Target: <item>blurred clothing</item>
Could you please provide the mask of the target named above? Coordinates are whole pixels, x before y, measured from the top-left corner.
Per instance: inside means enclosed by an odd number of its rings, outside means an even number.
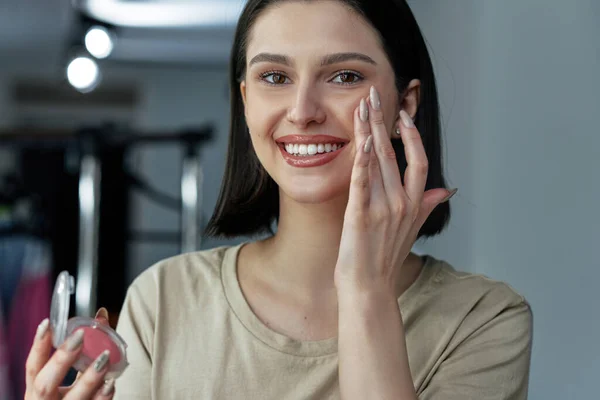
[[[24,236],[14,235],[16,236],[8,236],[0,239],[0,301],[3,305],[2,310],[5,316],[8,315],[18,284],[22,274],[22,270],[25,257],[26,247],[31,240]]]
[[[0,238],[0,268],[2,272],[0,284],[0,400],[20,399],[24,397],[25,391],[25,363],[38,326],[41,321],[49,316],[51,296],[51,254],[49,244],[29,236]],[[7,302],[9,307],[1,303]]]
[[[9,385],[9,377],[10,373],[9,368],[9,364],[8,341],[4,333],[4,323],[3,306],[0,298],[0,400],[12,400],[12,389]]]

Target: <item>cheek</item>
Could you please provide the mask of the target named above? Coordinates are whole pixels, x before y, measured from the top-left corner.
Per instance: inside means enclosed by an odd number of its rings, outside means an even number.
[[[354,113],[355,109],[359,106],[361,97],[358,98],[346,96],[345,98],[340,98],[332,102],[330,107],[333,111],[336,116],[339,122],[338,123],[342,125],[345,130],[348,130],[352,133],[354,130]]]
[[[246,111],[246,120],[248,127],[252,133],[252,136],[261,137],[271,135],[277,124],[285,114],[282,114],[283,110],[280,103],[277,102],[267,96],[260,96],[258,95],[248,99]]]
[[[394,92],[390,92],[384,97],[385,101],[383,105],[384,118],[386,126],[390,131],[396,129],[395,122],[399,117],[398,113],[400,111],[398,103],[398,95]]]

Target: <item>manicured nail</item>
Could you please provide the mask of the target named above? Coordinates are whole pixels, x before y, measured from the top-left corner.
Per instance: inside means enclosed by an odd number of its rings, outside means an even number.
[[[73,351],[79,348],[83,342],[84,331],[82,330],[78,330],[73,334],[66,340],[65,347],[67,351]]]
[[[409,128],[413,128],[415,127],[414,123],[412,119],[406,111],[402,110],[400,112],[400,116],[402,120],[405,127]]]
[[[108,396],[112,394],[114,390],[115,379],[111,379],[107,381],[106,381],[102,388],[101,393],[104,396]]]
[[[50,327],[49,318],[45,318],[39,325],[36,332],[36,340],[42,340],[45,336],[48,331],[49,325]]]
[[[109,323],[109,318],[108,311],[105,309],[107,308],[101,307],[96,314],[95,319],[100,322],[108,325]]]
[[[454,188],[456,189],[451,190],[449,195],[440,203],[443,203],[447,202],[458,192],[458,188]]]
[[[372,149],[373,140],[373,136],[371,134],[367,139],[365,144],[364,147],[364,152],[366,153],[370,153]]]
[[[369,114],[367,104],[365,98],[361,99],[359,111],[359,115],[362,122],[367,122],[368,120]]]
[[[96,320],[98,318],[104,318],[108,320],[108,312],[106,308],[102,307],[97,312],[95,316]]]
[[[381,104],[379,95],[375,87],[373,85],[370,90],[370,100],[372,107],[376,110],[380,110]]]
[[[109,360],[110,353],[107,349],[95,360],[94,365],[94,367],[95,371],[99,373],[100,372],[105,368]]]

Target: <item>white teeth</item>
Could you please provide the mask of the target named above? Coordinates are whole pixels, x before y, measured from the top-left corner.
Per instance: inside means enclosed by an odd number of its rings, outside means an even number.
[[[295,155],[305,156],[309,156],[329,152],[335,151],[342,148],[344,144],[333,144],[327,143],[329,144],[285,144],[284,149],[289,153]]]

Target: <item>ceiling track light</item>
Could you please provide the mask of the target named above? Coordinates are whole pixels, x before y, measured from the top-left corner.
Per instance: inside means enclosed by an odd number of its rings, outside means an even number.
[[[93,25],[86,31],[84,39],[84,43],[87,50],[91,55],[98,59],[108,58],[114,49],[116,36],[113,31],[101,25]]]
[[[73,58],[68,64],[66,72],[66,76],[69,83],[77,90],[82,93],[88,93],[92,91],[97,87],[101,80],[101,72],[98,65],[94,59],[88,56],[80,55]]]
[[[237,22],[245,3],[245,0],[206,0],[193,2],[185,1],[152,1],[138,2],[123,0],[73,0],[73,5],[81,11],[92,18],[117,26],[129,27],[162,28],[198,28],[211,26],[228,27],[233,27]]]
[[[99,22],[81,13],[78,13],[78,23],[72,32],[70,40],[67,45],[65,57],[66,63],[66,70],[65,75],[68,82],[73,88],[82,93],[88,93],[97,88],[102,79],[102,74],[98,61],[109,57],[115,46],[116,37],[117,37],[114,27],[104,23]]]

